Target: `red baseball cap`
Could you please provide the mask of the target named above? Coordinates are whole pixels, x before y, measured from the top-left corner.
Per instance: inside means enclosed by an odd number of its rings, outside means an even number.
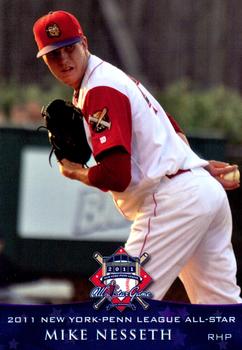
[[[38,58],[52,51],[62,47],[74,44],[81,41],[81,38],[84,36],[83,31],[79,22],[73,14],[63,11],[53,11],[42,17],[37,20],[34,24],[33,29],[35,40],[37,44],[39,50],[37,54]]]

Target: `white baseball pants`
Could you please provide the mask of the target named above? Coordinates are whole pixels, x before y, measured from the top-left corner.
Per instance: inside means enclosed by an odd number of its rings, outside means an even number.
[[[166,177],[162,179],[158,189],[146,198],[131,228],[131,232],[125,247],[130,256],[139,256],[144,252],[148,252],[151,258],[144,266],[145,271],[151,275],[153,282],[147,289],[153,293],[153,298],[160,301],[178,275],[182,281],[188,294],[191,303],[210,304],[226,304],[241,303],[240,290],[236,283],[236,276],[237,266],[231,242],[232,224],[231,213],[226,193],[219,182],[215,179],[204,169],[196,169],[176,176],[170,179]]]

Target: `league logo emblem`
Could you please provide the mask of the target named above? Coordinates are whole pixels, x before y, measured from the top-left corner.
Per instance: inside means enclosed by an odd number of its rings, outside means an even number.
[[[141,266],[148,260],[149,256],[146,252],[140,257],[132,257],[127,254],[123,247],[121,247],[112,255],[103,257],[97,252],[92,256],[99,262],[101,266],[97,272],[89,279],[95,286],[91,291],[90,296],[93,298],[99,298],[99,300],[93,305],[96,310],[106,301],[110,302],[106,308],[108,310],[115,307],[120,311],[123,311],[126,307],[130,307],[133,311],[137,308],[134,304],[135,300],[139,302],[144,309],[148,309],[149,305],[143,298],[151,298],[152,294],[149,292],[144,290],[150,283],[152,279]]]

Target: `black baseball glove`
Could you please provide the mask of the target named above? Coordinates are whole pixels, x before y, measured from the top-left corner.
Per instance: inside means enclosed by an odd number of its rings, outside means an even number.
[[[48,131],[48,135],[50,143],[53,146],[49,158],[50,162],[53,151],[58,161],[60,161],[65,158],[72,162],[79,163],[85,166],[91,156],[91,150],[88,144],[84,127],[82,111],[75,107],[71,102],[58,99],[51,101],[47,106],[43,106],[41,113],[45,121],[45,126]]]

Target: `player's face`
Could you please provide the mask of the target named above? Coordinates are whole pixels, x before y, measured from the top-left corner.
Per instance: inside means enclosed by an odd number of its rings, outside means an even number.
[[[44,60],[52,74],[60,81],[74,89],[78,89],[85,72],[87,66],[89,54],[87,44],[86,38],[83,38],[82,42],[54,50],[43,57]]]

